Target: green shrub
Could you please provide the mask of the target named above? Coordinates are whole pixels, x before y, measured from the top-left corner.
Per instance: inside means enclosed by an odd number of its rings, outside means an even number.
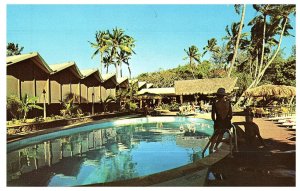
[[[7,97],[7,104],[6,106],[7,110],[13,118],[14,119],[19,119],[22,113],[21,107],[22,109],[22,103],[20,99],[16,96],[14,95],[10,95],[12,96]]]
[[[137,108],[137,104],[133,102],[128,102],[126,105],[126,109],[129,109],[131,111],[135,111]]]
[[[170,108],[170,105],[166,104],[162,104],[161,107],[163,110],[170,110],[171,106]]]

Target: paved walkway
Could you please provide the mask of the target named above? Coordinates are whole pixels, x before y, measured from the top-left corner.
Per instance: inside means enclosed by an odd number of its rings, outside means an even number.
[[[209,170],[209,176],[204,186],[296,186],[296,168],[295,161],[296,163],[295,142],[295,130],[280,127],[273,122],[262,118],[255,118],[254,121],[259,127],[261,136],[263,137],[264,141],[267,146],[264,148],[259,148],[255,146],[248,145],[243,138],[243,132],[244,128],[243,125],[237,125],[240,127],[239,136],[240,136],[239,143],[239,152],[235,153],[233,158],[227,157],[212,166]],[[244,122],[244,117],[234,117],[233,121],[239,123]]]

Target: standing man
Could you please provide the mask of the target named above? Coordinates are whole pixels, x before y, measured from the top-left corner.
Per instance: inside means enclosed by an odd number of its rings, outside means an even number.
[[[227,95],[224,88],[220,88],[217,90],[216,97],[216,101],[213,103],[211,117],[214,122],[214,132],[211,138],[211,143],[209,149],[210,153],[212,153],[214,149],[216,149],[221,141],[226,130],[230,129],[231,127],[232,112],[232,108],[230,102],[226,99],[226,95]]]

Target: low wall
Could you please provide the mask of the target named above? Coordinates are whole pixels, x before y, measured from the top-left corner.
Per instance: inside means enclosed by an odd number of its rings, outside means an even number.
[[[36,131],[44,129],[52,128],[70,125],[78,123],[93,121],[109,118],[122,116],[130,114],[129,112],[117,112],[115,113],[109,113],[91,116],[77,118],[65,119],[60,119],[52,121],[47,122],[43,122],[31,123],[13,126],[7,126],[7,135],[14,135],[22,133],[27,133],[32,131]]]

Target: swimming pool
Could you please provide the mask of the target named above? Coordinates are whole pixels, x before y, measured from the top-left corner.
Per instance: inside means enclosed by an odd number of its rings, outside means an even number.
[[[212,121],[202,119],[182,117],[150,117],[146,118],[137,118],[109,121],[111,122],[102,122],[38,136],[7,144],[7,186],[71,186],[84,185],[130,179],[145,176],[183,166],[194,162],[201,158],[202,150],[213,132]]]

